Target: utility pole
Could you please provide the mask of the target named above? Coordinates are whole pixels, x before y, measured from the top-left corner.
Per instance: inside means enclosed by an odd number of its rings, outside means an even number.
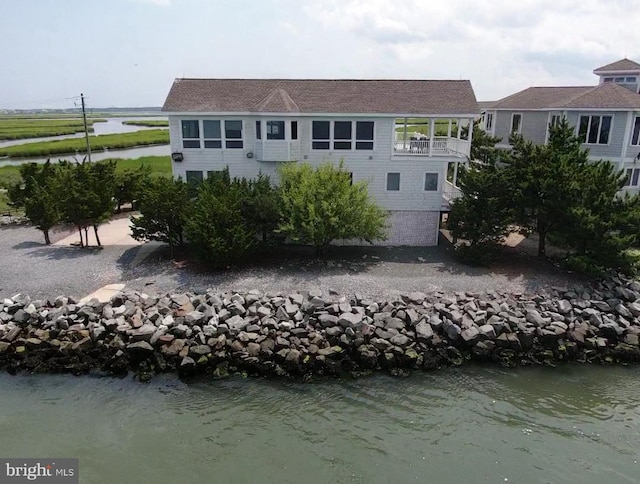
[[[81,93],[82,115],[83,115],[84,127],[86,144],[87,152],[87,158],[90,163],[91,161],[91,152],[89,138],[87,122],[85,109],[85,105],[83,93]]]

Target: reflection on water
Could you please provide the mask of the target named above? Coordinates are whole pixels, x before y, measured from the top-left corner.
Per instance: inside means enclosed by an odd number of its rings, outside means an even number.
[[[440,482],[565,482],[570,483],[637,482],[640,407],[638,368],[604,368],[574,365],[552,369],[533,368],[512,370],[476,367],[415,375],[404,380],[381,376],[352,381],[325,381],[311,384],[245,379],[185,383],[174,379],[156,379],[148,386],[125,380],[55,376],[0,376],[0,455],[59,455],[80,458],[84,482],[133,482],[181,482]]]

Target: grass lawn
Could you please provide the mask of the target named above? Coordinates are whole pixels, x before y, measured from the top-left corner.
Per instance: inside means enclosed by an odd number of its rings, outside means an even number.
[[[168,177],[172,174],[171,160],[170,156],[148,156],[134,159],[110,159],[117,162],[117,171],[122,171],[126,169],[135,169],[143,165],[148,165],[151,169],[151,176]],[[21,178],[18,165],[0,167],[0,188],[6,189],[20,182]],[[6,197],[6,193],[0,191],[0,195],[4,194]]]
[[[83,132],[84,128],[83,120],[78,118],[56,119],[35,119],[13,118],[2,118],[0,121],[0,140],[10,140],[71,134]],[[91,125],[96,122],[106,121],[103,119],[95,118],[88,120],[89,130],[92,131]]]
[[[127,125],[137,126],[152,127],[168,127],[169,125],[168,120],[131,120],[129,121],[123,121],[122,124]]]
[[[21,216],[25,214],[21,208],[16,208],[9,206],[9,200],[8,195],[5,191],[0,191],[0,216],[7,214],[11,214],[13,216]]]
[[[106,149],[121,149],[139,146],[169,144],[169,131],[165,129],[153,129],[127,133],[122,133],[94,136],[89,137],[91,149],[95,151],[102,151]],[[38,142],[0,148],[0,156],[17,157],[26,157],[47,156],[59,154],[74,154],[78,152],[84,152],[86,148],[85,138],[72,138],[61,140]]]

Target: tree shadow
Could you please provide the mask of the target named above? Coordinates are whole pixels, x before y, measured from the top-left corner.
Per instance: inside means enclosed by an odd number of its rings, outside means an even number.
[[[48,259],[49,260],[71,260],[100,255],[103,251],[103,247],[96,247],[92,246],[87,248],[82,248],[78,246],[45,246],[28,253],[29,256]]]
[[[11,247],[14,249],[29,249],[39,247],[46,247],[46,244],[43,242],[27,241],[23,241]]]

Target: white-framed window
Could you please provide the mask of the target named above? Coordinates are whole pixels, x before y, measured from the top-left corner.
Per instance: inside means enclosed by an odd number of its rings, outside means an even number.
[[[226,139],[225,147],[229,149],[239,149],[243,148],[242,133],[242,124],[243,124],[241,120],[225,120],[225,141]]]
[[[266,138],[269,140],[285,140],[285,121],[279,120],[270,120],[266,122]]]
[[[491,130],[493,126],[493,113],[490,112],[486,112],[485,115],[485,130]]]
[[[374,121],[344,121],[340,120],[330,121],[322,121],[312,121],[312,149],[317,150],[374,150]]]
[[[181,120],[182,136],[182,146],[186,149],[198,149],[202,147],[206,149],[220,149],[224,147],[230,149],[243,148],[242,130],[243,122],[240,120],[228,120],[224,121],[224,132],[222,129],[222,120]]]
[[[511,126],[510,133],[513,134],[521,134],[522,128],[522,114],[520,113],[513,113],[511,119]]]
[[[222,141],[220,121],[218,120],[203,120],[203,130],[204,148],[222,148]]]
[[[551,116],[550,123],[550,127],[555,127],[559,125],[562,119],[562,115],[558,114],[552,114]]]
[[[636,146],[640,145],[640,116],[636,116],[634,122],[632,129],[631,144],[632,145]]]
[[[636,187],[639,185],[640,177],[640,168],[630,168],[626,170],[625,176],[626,174],[625,182],[624,186],[631,187]]]
[[[182,120],[181,124],[182,132],[183,148],[200,148],[200,137],[199,120]]]
[[[439,179],[438,173],[425,173],[424,188],[425,191],[437,191],[438,189],[438,177]]]
[[[582,143],[587,144],[596,144],[605,145],[609,143],[610,131],[611,131],[612,117],[611,115],[580,115],[579,122],[578,135],[581,139]]]
[[[298,138],[298,122],[296,121],[291,121],[291,127],[290,125],[291,131],[291,140],[297,140]]]
[[[400,173],[396,172],[387,173],[386,180],[386,191],[400,191]]]
[[[193,171],[187,170],[186,173],[186,182],[191,185],[198,185],[202,183],[204,178],[203,177],[203,172],[201,171]]]

